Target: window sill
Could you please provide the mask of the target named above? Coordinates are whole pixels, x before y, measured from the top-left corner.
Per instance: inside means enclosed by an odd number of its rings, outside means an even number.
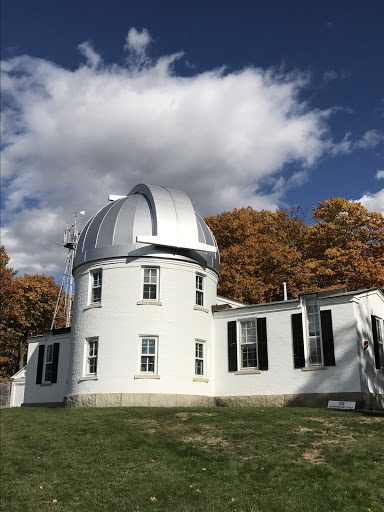
[[[209,313],[209,310],[200,306],[195,305],[194,308],[194,310],[201,311],[207,313]]]
[[[98,376],[96,375],[92,375],[88,376],[84,376],[79,378],[79,382],[82,381],[98,380]]]
[[[50,382],[43,382],[39,385],[44,386],[50,386],[53,384]]]
[[[85,311],[89,309],[99,308],[103,307],[102,306],[101,302],[100,304],[98,303],[94,303],[96,304],[91,304],[87,306],[82,310]]]
[[[201,382],[208,383],[209,381],[209,379],[200,377],[194,377],[193,380],[195,382]]]
[[[152,305],[161,306],[162,304],[162,302],[158,301],[143,300],[141,301],[137,301],[136,305]]]
[[[239,375],[254,374],[260,374],[262,373],[261,370],[257,370],[257,369],[255,370],[239,370],[235,372],[234,371],[235,375]]]
[[[322,370],[326,370],[329,368],[325,366],[307,366],[309,367],[305,367],[301,368],[301,371],[313,371]]]
[[[160,375],[151,374],[147,375],[143,374],[137,374],[139,375],[134,375],[134,379],[160,379]]]

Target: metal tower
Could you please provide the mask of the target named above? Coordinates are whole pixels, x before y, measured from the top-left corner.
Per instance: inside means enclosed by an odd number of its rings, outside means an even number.
[[[64,232],[64,243],[52,241],[68,249],[65,267],[57,300],[54,314],[51,325],[51,330],[55,328],[56,321],[58,320],[58,314],[61,306],[63,306],[65,315],[65,326],[70,328],[71,322],[71,316],[74,291],[74,282],[72,272],[76,248],[80,234],[80,230],[77,226],[77,212],[74,213],[74,221],[72,226],[67,228]],[[80,212],[83,216],[85,212]]]

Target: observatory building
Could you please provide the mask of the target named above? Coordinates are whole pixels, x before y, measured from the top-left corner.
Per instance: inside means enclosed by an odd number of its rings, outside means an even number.
[[[219,253],[215,239],[185,193],[177,190],[140,184],[126,196],[119,196],[105,206],[89,220],[78,239],[73,268],[75,291],[72,327],[54,330],[29,339],[27,366],[13,377],[11,406],[163,406],[304,405],[327,406],[328,400],[356,402],[358,407],[377,408],[384,406],[384,295],[380,289],[360,290],[356,292],[337,290],[302,295],[297,299],[264,304],[249,305],[217,295],[217,286],[220,275]]]

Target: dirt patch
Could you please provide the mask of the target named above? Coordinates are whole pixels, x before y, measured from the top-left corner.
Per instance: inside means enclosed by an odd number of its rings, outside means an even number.
[[[384,418],[382,417],[362,417],[359,421],[359,423],[363,424],[372,423],[384,423]]]
[[[313,429],[307,427],[299,426],[297,431],[294,433],[303,434],[307,432],[313,431]]]
[[[302,457],[306,460],[312,464],[325,464],[326,462],[324,457],[321,453],[319,449],[315,448],[311,449],[313,450],[309,450],[306,452],[302,453]]]
[[[218,415],[216,413],[196,412],[178,412],[180,413],[175,413],[175,416],[183,421],[185,421],[189,418],[194,416],[201,417],[207,417],[214,416]]]

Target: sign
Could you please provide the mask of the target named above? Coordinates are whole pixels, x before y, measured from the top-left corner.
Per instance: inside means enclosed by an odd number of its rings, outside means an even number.
[[[351,409],[355,409],[356,405],[356,402],[344,401],[335,401],[329,400],[328,403],[328,408],[331,409],[344,409],[342,410]]]

